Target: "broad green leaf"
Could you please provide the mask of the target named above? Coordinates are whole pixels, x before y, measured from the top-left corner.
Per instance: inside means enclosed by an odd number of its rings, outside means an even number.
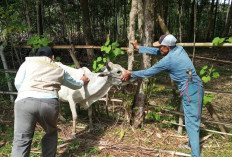
[[[215,78],[221,77],[220,76],[218,72],[213,72],[213,73],[212,77]]]
[[[230,37],[230,38],[225,41],[228,41],[230,43],[232,43],[232,37]]]
[[[211,102],[213,101],[211,100],[215,97],[214,96],[213,94],[207,94],[209,95],[205,95],[203,100],[203,104],[207,104]]]
[[[203,69],[201,69],[200,74],[200,75],[204,75],[206,71]]]
[[[101,46],[101,51],[106,51],[104,50],[108,47],[104,46]]]
[[[117,42],[115,42],[111,44],[113,49],[117,48],[119,45],[119,43]]]
[[[210,81],[211,79],[211,77],[209,76],[203,76],[202,79],[204,83],[206,83]]]
[[[98,57],[97,59],[97,63],[98,62],[102,61],[102,57]]]
[[[107,61],[107,59],[105,58],[103,58],[103,62],[106,63]]]
[[[160,120],[160,115],[156,114],[155,113],[155,118],[156,120]]]
[[[102,67],[103,69],[104,64],[98,64],[98,70],[99,68],[98,72]]]
[[[207,65],[202,68],[202,69],[206,70],[208,67]]]
[[[111,50],[111,45],[110,45],[105,49],[105,53],[108,54],[109,54],[109,53]]]
[[[110,42],[110,40],[107,40],[105,44],[105,46],[108,46]]]
[[[97,63],[96,59],[93,63],[93,69],[96,69],[97,67]]]
[[[216,37],[216,39],[215,37],[213,41],[212,41],[215,46],[219,46],[218,45],[223,43],[225,39],[226,38],[222,38]]]

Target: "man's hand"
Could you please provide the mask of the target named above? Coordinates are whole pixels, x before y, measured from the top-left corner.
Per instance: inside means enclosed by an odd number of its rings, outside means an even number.
[[[84,76],[86,75],[84,73],[83,76],[79,79],[82,80],[85,84],[88,83],[90,81],[88,77]]]
[[[137,40],[133,40],[135,41],[130,41],[131,45],[132,44],[136,50],[139,50],[139,43],[138,45]]]
[[[123,69],[124,73],[121,77],[122,82],[123,81],[127,81],[131,76],[131,72],[125,69]]]

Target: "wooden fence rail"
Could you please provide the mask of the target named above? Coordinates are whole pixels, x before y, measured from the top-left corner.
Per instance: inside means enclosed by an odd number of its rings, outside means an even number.
[[[213,43],[195,43],[195,47],[232,47],[232,43],[224,43],[217,46],[213,45]],[[74,48],[77,49],[101,49],[101,46],[91,45],[74,45]],[[52,45],[51,48],[56,49],[71,49],[71,45]],[[194,45],[194,43],[178,43],[176,44],[184,47],[193,47]],[[19,45],[15,47],[26,48],[33,48],[29,45]],[[128,47],[122,47],[119,49],[124,50],[128,50]]]

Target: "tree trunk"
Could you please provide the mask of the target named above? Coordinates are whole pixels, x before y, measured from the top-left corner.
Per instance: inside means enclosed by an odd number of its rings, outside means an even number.
[[[31,36],[31,29],[32,31],[31,23],[30,19],[29,12],[28,0],[23,0],[24,4],[25,12],[26,19],[29,30],[28,31],[28,35],[30,39]]]
[[[189,33],[189,41],[193,41],[194,27],[194,16],[195,12],[194,14],[194,9],[195,1],[197,0],[193,0],[193,2],[191,4],[191,12],[190,17],[189,21],[190,19]]]
[[[212,0],[211,7],[208,15],[209,19],[208,17],[208,22],[207,33],[206,40],[209,41],[211,37],[211,32],[212,24],[213,16],[214,4],[214,0]]]
[[[0,46],[0,55],[4,69],[4,70],[8,70],[8,68],[4,53],[4,50],[3,46]],[[8,73],[6,71],[5,74],[7,81],[8,88],[10,92],[13,92],[14,90],[12,85],[10,81],[9,80],[10,77]],[[10,95],[11,102],[14,103],[14,96],[12,95]]]
[[[91,28],[89,13],[88,4],[88,0],[80,0],[82,12],[83,30],[85,37],[86,46],[87,45],[92,45],[93,41],[93,38]],[[93,61],[94,59],[94,53],[93,49],[87,49],[87,53],[88,59],[89,61]]]
[[[182,0],[179,0],[179,17],[178,15],[179,19],[179,38],[180,44],[182,41],[182,21],[183,9],[183,5],[182,7],[183,3]]]
[[[169,34],[169,31],[162,17],[157,13],[157,17],[159,22],[160,27],[163,33],[165,32],[165,34]]]
[[[148,0],[144,1],[144,5],[142,2],[142,0],[138,0],[138,8],[141,8],[137,11],[140,13],[142,12],[141,10],[143,5],[143,14],[139,14],[139,20],[138,18],[139,24],[139,28],[144,28],[140,31],[144,33],[140,33],[142,40],[142,44],[145,46],[152,46],[153,41],[154,19],[154,9],[152,9],[154,4],[154,0]],[[146,100],[146,96],[144,91],[143,88],[145,85],[146,84],[142,81],[144,80],[140,80],[137,87],[137,90],[133,104],[132,113],[132,118],[133,126],[136,128],[140,127],[142,124],[144,119],[144,115]],[[144,54],[143,53],[143,58],[141,66],[141,69],[146,69],[150,67],[151,67],[151,59],[150,55]],[[144,23],[144,26],[141,24]]]
[[[129,29],[128,36],[129,44],[127,52],[128,56],[128,70],[132,71],[133,67],[134,57],[134,48],[132,44],[130,44],[130,41],[134,41],[135,39],[135,29],[136,25],[135,23],[137,14],[139,13],[137,12],[138,6],[138,0],[132,0],[131,5],[131,9],[129,19]],[[126,121],[130,123],[131,121],[132,112],[131,109],[131,105],[126,102],[123,101],[124,107],[126,107],[125,114]]]
[[[75,55],[75,51],[74,44],[73,45],[72,40],[69,30],[66,19],[66,17],[60,3],[59,4],[56,0],[57,5],[58,3],[57,10],[59,13],[60,11],[61,17],[66,28],[67,33],[69,41],[69,42],[71,45],[71,50],[69,52],[72,59],[74,63],[76,68],[80,68],[81,67],[78,60],[77,59]]]
[[[225,27],[223,32],[223,36],[228,36],[229,35],[229,31],[232,21],[231,23],[232,19],[231,21],[232,9],[232,0],[231,1],[231,3],[228,8],[226,20],[225,25]]]
[[[128,56],[128,70],[132,70],[133,69],[134,55],[134,48],[132,44],[130,44],[130,40],[131,41],[135,40],[135,25],[136,27],[135,23],[137,14],[138,1],[136,0],[132,0],[130,15],[129,25],[129,29],[128,36],[129,44],[127,52]]]
[[[214,15],[214,24],[213,33],[213,37],[215,37],[215,32],[217,20],[217,15],[218,9],[219,5],[218,7],[219,1],[220,0],[217,0],[216,3],[216,7]]]
[[[41,8],[41,4],[40,0],[36,0],[36,6],[37,20],[37,32],[40,37],[43,33],[43,29],[42,16]]]

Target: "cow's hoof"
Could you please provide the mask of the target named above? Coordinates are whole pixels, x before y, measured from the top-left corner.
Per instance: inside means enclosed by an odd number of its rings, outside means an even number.
[[[72,134],[72,138],[75,139],[79,138],[78,137],[77,134]]]

